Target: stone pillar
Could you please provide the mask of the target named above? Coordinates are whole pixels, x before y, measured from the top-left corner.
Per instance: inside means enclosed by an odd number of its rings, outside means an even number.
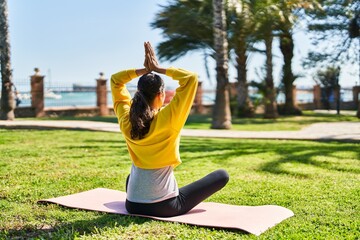
[[[356,110],[359,103],[360,86],[354,86],[353,89],[353,99],[354,107]]]
[[[35,113],[35,117],[41,117],[45,116],[44,107],[44,76],[40,75],[40,71],[38,68],[34,68],[35,74],[31,76],[31,107],[34,108]]]
[[[99,108],[99,112],[100,116],[104,116],[109,115],[109,110],[107,104],[107,84],[106,86],[107,79],[104,78],[104,75],[101,71],[99,79],[96,79],[97,83],[96,93],[97,95],[97,107]]]
[[[314,97],[313,101],[314,105],[314,109],[321,109],[321,89],[320,85],[315,85],[313,89],[313,93]]]
[[[353,89],[353,97],[354,109],[358,110],[357,111],[356,117],[360,118],[360,86],[354,86]]]
[[[195,112],[197,113],[201,113],[199,114],[203,113],[203,108],[202,99],[203,93],[202,86],[202,82],[198,82],[198,85],[194,101],[195,107]]]

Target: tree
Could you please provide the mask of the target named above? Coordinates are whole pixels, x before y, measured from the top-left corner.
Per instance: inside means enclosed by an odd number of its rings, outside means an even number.
[[[309,26],[309,30],[314,32],[313,41],[316,47],[313,51],[309,52],[308,57],[304,62],[303,65],[308,68],[323,68],[327,66],[335,64],[337,65],[346,63],[355,64],[357,62],[359,70],[358,75],[358,81],[360,82],[360,0],[322,0],[323,9],[314,11],[308,15],[312,18]],[[360,107],[358,107],[357,116],[360,116]]]
[[[266,79],[265,77],[266,85],[266,95],[265,110],[264,117],[273,119],[278,117],[277,105],[276,100],[276,93],[274,85],[273,74],[273,61],[272,56],[273,58],[272,50],[273,36],[270,29],[269,31],[264,30],[264,39],[266,51]]]
[[[280,34],[280,49],[283,56],[284,63],[282,70],[282,79],[281,81],[284,87],[285,99],[285,103],[284,107],[281,112],[281,114],[288,115],[301,115],[301,110],[295,105],[295,101],[293,91],[294,86],[293,84],[296,79],[296,77],[293,72],[292,67],[292,60],[294,55],[293,50],[294,52],[294,42],[292,33],[291,28],[284,28]]]
[[[161,29],[166,40],[160,43],[157,47],[160,60],[174,61],[179,58],[184,56],[190,51],[195,51],[199,50],[204,51],[206,55],[213,55],[214,50],[213,45],[213,31],[211,23],[212,21],[212,0],[207,0],[205,1],[174,1],[165,6],[162,6],[162,10],[156,15],[155,20],[151,23],[151,27]]]
[[[207,57],[209,56],[215,59],[214,34],[213,29],[211,24],[213,16],[213,9],[212,0],[199,1],[195,0],[189,1],[174,1],[166,6],[162,6],[162,11],[157,14],[155,21],[150,24],[154,28],[159,28],[163,30],[163,34],[166,40],[160,43],[157,48],[160,59],[173,61],[191,51],[199,50],[204,51],[205,61],[205,66],[208,73],[207,62]],[[244,21],[237,21],[240,17],[234,13],[232,5],[228,3],[225,7],[227,14],[233,16],[230,18],[226,18],[227,34],[229,45],[229,49],[234,49],[236,56],[236,67],[238,70],[238,93],[237,104],[240,111],[244,113],[240,116],[251,116],[253,112],[248,95],[246,74],[247,54],[247,36],[239,34],[244,28]],[[244,16],[247,11],[242,11],[239,15]],[[250,26],[247,28],[252,30]]]
[[[339,105],[340,95],[339,97],[340,91],[339,79],[340,71],[340,67],[333,66],[329,66],[324,70],[318,70],[316,76],[315,80],[317,84],[322,86],[322,100],[324,105],[326,109],[330,110],[330,105],[331,97],[334,97],[334,90],[338,90],[337,102],[336,104],[338,113],[339,115]]]
[[[215,103],[213,113],[213,117],[212,124],[211,128],[220,129],[231,129],[231,117],[229,95],[228,65],[228,44],[226,32],[226,19],[223,1],[221,0],[213,0],[213,13],[214,11],[213,20],[214,42],[215,51],[216,67],[216,78],[217,82]]]
[[[268,118],[273,119],[278,117],[278,114],[276,100],[276,93],[274,85],[273,74],[273,57],[272,48],[274,36],[274,32],[276,28],[278,22],[278,16],[276,12],[278,8],[275,1],[267,0],[258,4],[258,9],[256,12],[256,22],[258,22],[258,25],[256,29],[256,33],[259,39],[260,39],[264,42],[265,46],[266,63],[265,64],[266,73],[265,82],[266,86],[265,101],[265,109],[264,118]]]
[[[2,83],[0,115],[0,119],[5,120],[12,120],[15,118],[14,113],[15,103],[14,96],[12,90],[12,74],[10,58],[10,46],[8,26],[8,15],[7,0],[0,0],[0,49],[1,73]]]
[[[242,117],[249,117],[253,116],[255,110],[251,101],[249,97],[248,88],[247,69],[249,52],[252,47],[252,43],[254,42],[252,38],[254,30],[255,23],[254,22],[254,12],[253,14],[254,6],[256,1],[250,0],[236,0],[232,1],[229,1],[227,6],[228,10],[228,14],[230,18],[229,25],[229,31],[231,32],[231,36],[229,39],[229,44],[231,49],[234,49],[236,61],[237,77],[238,82],[237,93],[237,116]]]
[[[354,65],[357,61],[360,68],[360,1],[356,0],[323,0],[321,1],[323,8],[321,9],[315,9],[307,14],[311,18],[308,25],[309,31],[314,33],[312,38],[316,49],[308,53],[308,57],[304,62],[304,67],[311,68],[325,67],[335,64],[350,63]],[[359,81],[360,79],[360,70],[359,72]],[[359,51],[355,51],[356,47]]]
[[[295,104],[295,100],[293,94],[293,84],[297,77],[293,72],[292,67],[292,62],[294,55],[294,45],[293,32],[297,27],[297,23],[305,18],[307,10],[318,9],[322,9],[317,0],[294,0],[290,1],[286,0],[280,0],[278,3],[279,9],[278,13],[279,17],[279,23],[278,27],[281,53],[282,53],[284,62],[282,70],[282,78],[281,82],[284,86],[285,100],[285,104],[283,108],[281,113],[287,115],[300,115],[301,111]]]
[[[206,51],[205,55],[209,55],[223,62],[221,63],[217,62],[217,85],[214,109],[213,110],[213,121],[212,128],[224,128],[226,129],[231,127],[231,117],[228,88],[229,86],[227,70],[228,70],[228,52],[227,45],[226,24],[221,21],[226,21],[223,6],[221,12],[223,18],[220,22],[216,22],[216,28],[211,24],[214,20],[213,7],[212,1],[209,0],[205,1],[175,1],[166,6],[163,6],[163,10],[157,14],[155,22],[150,23],[152,27],[162,29],[165,36],[166,40],[159,44],[157,48],[160,60],[163,59],[173,61],[191,51],[198,50]],[[221,41],[227,46],[223,49],[214,43],[215,37],[215,29],[220,32]],[[221,57],[219,54],[227,54]],[[224,28],[219,31],[219,27]],[[216,52],[221,50],[221,53]]]

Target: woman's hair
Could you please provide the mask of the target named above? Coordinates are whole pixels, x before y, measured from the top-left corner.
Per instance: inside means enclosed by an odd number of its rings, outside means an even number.
[[[151,105],[155,98],[157,94],[164,90],[164,82],[160,76],[152,73],[148,73],[141,76],[138,82],[137,91],[133,97],[131,106],[130,110],[131,136],[132,139],[142,139],[148,132],[150,128],[151,121],[153,120],[154,114],[153,109],[151,109]]]

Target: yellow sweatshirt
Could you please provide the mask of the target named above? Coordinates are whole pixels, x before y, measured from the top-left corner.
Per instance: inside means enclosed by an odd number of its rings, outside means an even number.
[[[143,169],[155,169],[170,166],[174,168],[181,163],[179,151],[180,136],[180,132],[186,121],[193,103],[197,87],[198,80],[196,74],[183,69],[175,68],[171,67],[166,70],[166,75],[178,81],[180,86],[176,89],[176,93],[171,102],[157,113],[151,123],[149,131],[143,139],[132,139],[130,134],[131,126],[129,115],[131,103],[131,97],[127,89],[125,84],[135,78],[138,77],[134,69],[121,71],[111,76],[111,88],[115,114],[117,115],[121,131],[125,138],[131,159],[136,166]]]

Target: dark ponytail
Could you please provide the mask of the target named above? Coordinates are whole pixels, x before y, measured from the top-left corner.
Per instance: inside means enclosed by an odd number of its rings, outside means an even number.
[[[151,105],[153,101],[158,93],[164,90],[164,83],[160,76],[150,73],[142,76],[139,80],[138,85],[138,89],[133,98],[130,110],[131,136],[132,139],[142,139],[149,131],[151,122],[154,117],[154,113],[152,108],[151,110]]]

